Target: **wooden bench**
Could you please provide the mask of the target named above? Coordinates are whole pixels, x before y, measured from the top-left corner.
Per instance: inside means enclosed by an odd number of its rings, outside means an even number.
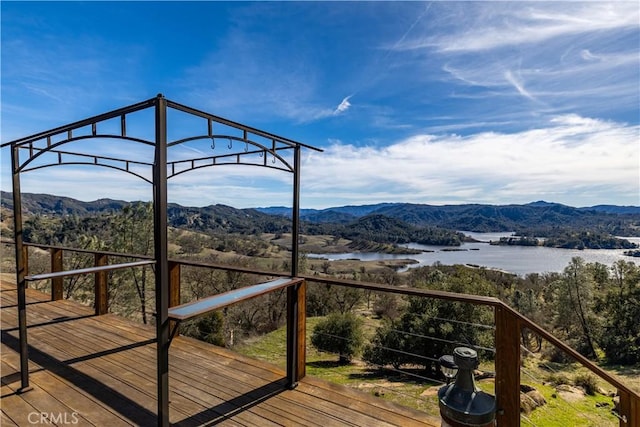
[[[212,311],[232,305],[280,289],[287,289],[287,388],[295,388],[299,380],[305,376],[306,350],[306,335],[305,280],[301,278],[283,277],[274,280],[240,288],[191,302],[171,307],[168,311],[168,319],[170,323],[169,340],[169,346],[173,340],[182,321],[206,314]]]
[[[302,283],[305,279],[286,277],[233,290],[169,308],[168,314],[168,318],[179,322],[185,320],[193,318],[230,305],[262,295],[278,289],[285,288]]]

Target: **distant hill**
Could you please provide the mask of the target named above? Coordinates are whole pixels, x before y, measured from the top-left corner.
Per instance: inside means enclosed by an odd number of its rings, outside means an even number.
[[[22,193],[22,205],[23,213],[28,214],[57,214],[78,215],[80,216],[95,213],[107,212],[120,210],[130,203],[122,200],[102,199],[90,202],[84,202],[71,198],[46,194]],[[4,208],[13,209],[13,197],[11,192],[0,191],[0,205]]]
[[[640,206],[627,206],[605,205],[596,205],[596,206],[580,208],[582,210],[592,210],[598,212],[618,214],[629,214],[640,215]]]
[[[338,230],[334,226],[361,227],[365,224],[358,220],[365,217],[377,217],[377,223],[398,230],[397,224],[380,221],[378,217],[383,216],[414,227],[433,227],[451,230],[464,230],[482,232],[513,231],[532,236],[548,236],[556,234],[558,230],[591,230],[595,232],[623,236],[640,236],[640,207],[604,205],[578,208],[542,201],[522,205],[492,205],[474,204],[437,206],[422,204],[398,203],[385,203],[357,206],[334,207],[320,210],[312,209],[300,210],[304,229],[308,232],[329,234]],[[185,207],[175,204],[169,204],[168,215],[171,225],[205,231],[225,230],[231,232],[284,232],[290,228],[291,209],[286,207],[273,207],[250,209],[237,209],[229,206],[215,205],[204,207]],[[42,194],[23,193],[23,209],[26,214],[84,215],[117,211],[129,203],[121,200],[102,199],[91,202],[83,202],[71,198]],[[11,209],[13,202],[11,193],[1,192],[1,207]]]
[[[301,210],[301,218],[305,221],[316,223],[333,223],[346,224],[367,215],[382,215],[400,220],[411,225],[421,227],[427,226],[438,227],[454,230],[464,230],[480,232],[510,231],[525,232],[539,236],[548,235],[550,229],[559,228],[596,230],[617,235],[635,236],[640,234],[640,207],[604,205],[578,208],[542,201],[538,201],[523,205],[491,205],[473,204],[436,206],[432,205],[401,203],[384,203],[376,205],[335,207],[319,210]],[[290,215],[290,209],[282,208],[275,212],[272,208],[257,208],[263,212],[272,212],[281,215]]]

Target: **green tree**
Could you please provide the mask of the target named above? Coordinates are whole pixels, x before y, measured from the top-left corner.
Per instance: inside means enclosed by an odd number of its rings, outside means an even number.
[[[224,331],[223,327],[224,325],[223,314],[219,311],[215,311],[208,314],[184,323],[181,327],[181,332],[183,335],[192,337],[218,346],[225,346]]]
[[[319,350],[339,354],[339,362],[343,364],[349,363],[353,357],[359,353],[363,343],[363,320],[352,313],[333,313],[321,321],[314,327],[311,338],[312,345]]]
[[[564,334],[564,338],[577,348],[576,350],[587,356],[597,359],[595,340],[598,330],[597,318],[593,310],[595,282],[583,259],[575,256],[564,270],[560,278],[555,284],[554,307],[555,311],[555,326]]]
[[[153,207],[152,203],[137,202],[124,207],[121,213],[113,217],[112,223],[113,237],[111,241],[111,247],[117,252],[139,255],[149,255],[153,253]],[[150,269],[146,266],[135,268],[130,268],[117,273],[118,280],[118,286],[125,286],[129,283],[133,283],[138,301],[142,320],[145,325],[148,321],[147,314],[147,287],[150,274]]]
[[[396,368],[403,365],[418,365],[427,370],[435,371],[437,360],[441,355],[451,353],[455,347],[461,344],[478,348],[488,347],[493,344],[493,335],[490,328],[482,326],[493,324],[492,311],[486,308],[464,303],[442,301],[420,297],[409,297],[399,319],[385,322],[382,327],[378,328],[370,344],[365,347],[363,357],[366,361],[375,365],[382,366],[390,364]],[[444,268],[448,273],[443,272],[440,267],[425,267],[418,269],[409,276],[413,286],[462,293],[471,293],[483,295],[495,295],[495,285],[482,277],[479,272],[458,266]],[[491,357],[491,353],[486,354]]]
[[[396,326],[393,321],[385,320],[381,327],[377,328],[372,339],[370,340],[369,344],[365,345],[363,353],[363,360],[373,365],[383,367],[386,365],[390,365],[397,369],[407,362],[407,357],[401,349],[408,347],[405,342],[407,335],[398,332],[395,328]]]
[[[614,363],[631,364],[640,364],[640,314],[640,267],[631,262],[620,261],[615,263],[611,268],[611,278],[604,304],[605,313],[604,330],[601,341],[601,345],[609,361]]]

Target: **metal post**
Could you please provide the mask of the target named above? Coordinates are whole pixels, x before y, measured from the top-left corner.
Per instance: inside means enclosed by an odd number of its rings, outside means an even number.
[[[21,387],[17,392],[25,392],[31,389],[29,384],[28,355],[26,316],[26,266],[23,249],[23,233],[22,214],[19,163],[19,149],[16,145],[12,145],[12,178],[14,210],[14,230],[16,265],[16,275],[18,299],[18,316],[20,359]]]
[[[299,250],[300,209],[300,176],[301,150],[299,146],[294,147],[293,195],[292,210],[292,255],[291,276],[295,278],[298,274]]]
[[[300,284],[287,288],[287,381],[289,389],[297,386],[298,374],[298,349],[299,339],[298,335],[299,327],[299,312],[298,295]],[[296,146],[294,150],[293,191],[292,220],[292,244],[291,267],[291,276],[295,278],[298,274],[299,246],[300,174],[300,147]]]
[[[156,134],[155,151],[155,157],[153,169],[154,205],[154,240],[155,272],[156,284],[155,288],[156,306],[157,365],[157,396],[158,426],[165,427],[169,426],[169,333],[168,309],[169,301],[169,285],[167,235],[167,129],[166,112],[167,106],[166,99],[158,93],[155,106],[155,130]]]

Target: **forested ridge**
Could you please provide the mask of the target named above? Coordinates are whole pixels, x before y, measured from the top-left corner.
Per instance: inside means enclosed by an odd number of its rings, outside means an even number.
[[[640,236],[640,207],[621,207],[602,205],[591,208],[575,208],[555,203],[535,202],[524,205],[460,205],[436,206],[399,203],[384,203],[375,205],[347,206],[318,210],[303,209],[301,213],[301,232],[310,235],[328,234],[359,242],[358,247],[365,247],[364,242],[387,244],[415,243],[459,246],[465,237],[456,230],[483,232],[513,231],[519,238],[501,242],[505,244],[541,244],[563,248],[580,248],[634,249],[633,245],[615,236]],[[291,232],[290,208],[278,208],[238,209],[220,204],[201,207],[186,207],[175,204],[168,204],[168,221],[171,226],[206,233],[220,232],[248,234]],[[129,202],[106,199],[89,202],[44,194],[24,193],[23,208],[26,214],[74,216],[82,217],[95,214],[117,212]],[[12,209],[11,193],[2,192],[2,207]]]

